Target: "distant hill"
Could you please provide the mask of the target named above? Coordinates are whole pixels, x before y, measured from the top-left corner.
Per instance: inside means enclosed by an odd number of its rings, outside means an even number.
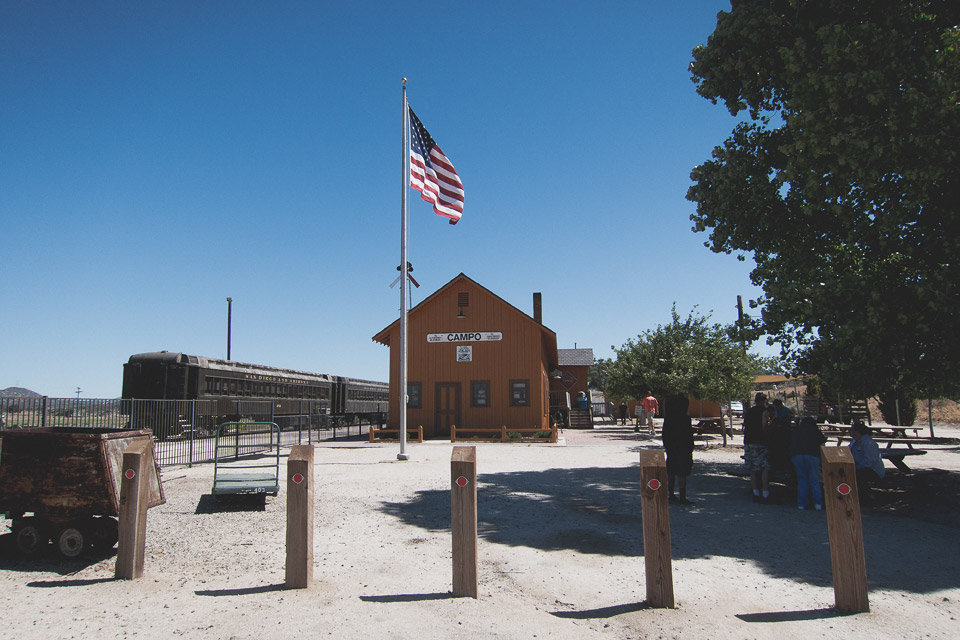
[[[0,397],[40,397],[43,395],[31,390],[19,387],[9,387],[0,391]]]

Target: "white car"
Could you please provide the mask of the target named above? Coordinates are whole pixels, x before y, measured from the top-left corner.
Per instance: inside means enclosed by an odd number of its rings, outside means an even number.
[[[727,404],[721,405],[721,409],[724,414],[728,414],[728,411],[732,416],[742,417],[743,413],[743,402],[731,402],[728,408]]]

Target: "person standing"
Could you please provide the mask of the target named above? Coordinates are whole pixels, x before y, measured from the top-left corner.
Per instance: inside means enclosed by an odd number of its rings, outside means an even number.
[[[621,425],[626,425],[627,408],[628,410],[627,404],[622,400],[619,405],[619,414]]]
[[[662,440],[666,454],[666,466],[668,478],[669,501],[687,505],[694,504],[687,497],[687,477],[692,471],[693,461],[694,439],[691,419],[688,414],[689,400],[686,395],[678,394],[667,398],[662,429]],[[679,491],[679,500],[675,494],[675,484]]]
[[[652,391],[648,391],[646,395],[641,402],[643,413],[643,422],[647,425],[650,436],[655,435],[654,417],[659,410],[659,406],[656,397],[653,396]]]
[[[823,510],[823,494],[820,482],[820,461],[821,455],[820,448],[827,441],[813,417],[803,417],[791,431],[790,452],[797,476],[797,499],[798,509],[804,510],[808,502],[812,502],[815,510]]]
[[[766,396],[762,393],[757,393],[752,407],[745,412],[743,425],[744,441],[744,458],[746,466],[751,475],[751,482],[755,501],[760,502],[766,501],[770,498],[769,481],[769,473],[771,466],[769,456],[769,449],[765,440]]]

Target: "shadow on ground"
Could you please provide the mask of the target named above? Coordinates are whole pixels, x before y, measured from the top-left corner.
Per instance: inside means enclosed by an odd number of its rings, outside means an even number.
[[[58,553],[53,544],[48,543],[29,556],[22,556],[17,549],[13,534],[9,533],[0,537],[0,570],[7,571],[36,572],[47,572],[64,576],[73,574],[116,555],[116,547],[106,550],[86,549],[83,554],[75,558],[65,558]],[[63,582],[55,581],[51,586],[61,586]],[[48,586],[40,584],[31,584],[31,586]]]
[[[195,510],[196,515],[227,512],[266,511],[266,494],[261,494],[213,496],[212,494],[202,494]]]
[[[613,556],[643,556],[639,494],[641,469],[637,465],[629,467],[594,467],[482,474],[478,477],[478,535],[488,543]],[[748,480],[741,475],[742,464],[698,463],[690,483],[693,507],[670,507],[673,558],[693,559],[725,556],[754,562],[770,575],[822,586],[833,585],[826,513],[796,510],[793,485],[783,482],[774,484],[774,500],[768,504],[754,503]],[[895,589],[923,593],[960,586],[960,575],[953,569],[958,563],[957,526],[888,515],[882,505],[864,510],[863,526],[869,588]],[[420,491],[407,501],[382,503],[381,510],[407,523],[431,531],[450,531],[450,498],[448,490]],[[942,489],[930,488],[931,483],[953,488],[960,477],[958,473],[926,477],[926,489],[907,479],[904,491],[916,493],[915,501],[926,499],[935,504],[943,498]],[[795,556],[808,559],[797,564]]]

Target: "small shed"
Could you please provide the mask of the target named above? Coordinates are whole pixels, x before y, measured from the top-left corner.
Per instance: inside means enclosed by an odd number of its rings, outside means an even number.
[[[407,426],[423,426],[424,437],[449,437],[451,424],[461,428],[550,428],[550,372],[557,369],[558,357],[556,333],[542,324],[539,294],[534,294],[534,316],[528,315],[464,274],[460,273],[408,312],[407,379]],[[398,387],[400,376],[399,319],[374,335],[373,340],[390,348],[390,373],[389,428],[399,428],[400,412]]]
[[[576,399],[581,391],[587,397],[589,402],[590,394],[588,383],[589,368],[594,364],[593,350],[589,348],[576,348],[572,349],[558,349],[558,362],[557,375],[551,376],[550,385],[551,392],[555,394],[569,393],[572,407],[576,408]]]

